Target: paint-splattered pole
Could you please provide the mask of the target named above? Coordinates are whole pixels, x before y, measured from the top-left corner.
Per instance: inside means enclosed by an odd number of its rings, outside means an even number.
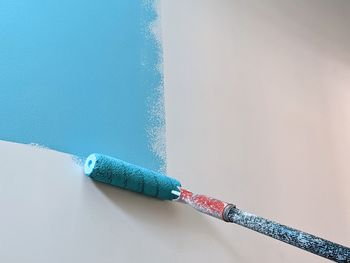
[[[227,209],[227,212],[225,216],[226,221],[235,223],[276,239],[286,243],[323,257],[336,262],[350,262],[350,248],[332,242],[315,236],[269,220],[263,218],[243,211],[233,206],[233,207]]]
[[[179,196],[178,201],[186,203],[201,212],[223,220],[227,222],[235,223],[260,233],[271,237],[304,250],[336,262],[350,262],[350,248],[332,242],[318,237],[266,219],[243,211],[230,204],[205,195],[200,195],[194,194],[186,189],[180,188],[178,192],[173,190],[173,193]]]

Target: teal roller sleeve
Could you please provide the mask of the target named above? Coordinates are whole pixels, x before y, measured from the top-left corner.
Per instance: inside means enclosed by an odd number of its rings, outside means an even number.
[[[178,187],[181,186],[180,182],[175,179],[153,171],[128,163],[124,161],[100,154],[92,154],[85,160],[84,171],[85,174],[95,180],[101,182],[115,186],[132,191],[140,193],[163,200],[173,200],[179,197],[171,193],[172,189],[178,191]]]

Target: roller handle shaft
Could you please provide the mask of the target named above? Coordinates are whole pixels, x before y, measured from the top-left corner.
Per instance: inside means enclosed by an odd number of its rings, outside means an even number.
[[[350,248],[332,242],[310,234],[266,219],[243,211],[230,204],[224,213],[224,221],[232,222],[260,233],[299,248],[330,260],[337,262],[350,262]]]
[[[294,246],[317,255],[337,262],[350,262],[350,248],[332,242],[307,233],[278,223],[246,212],[239,209],[234,205],[225,202],[202,194],[195,194],[183,188],[179,188],[178,197],[177,201],[185,203],[191,206],[195,209],[201,212],[228,222],[232,222],[278,240]]]

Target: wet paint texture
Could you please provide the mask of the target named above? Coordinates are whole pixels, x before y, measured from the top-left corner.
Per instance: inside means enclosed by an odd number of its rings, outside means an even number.
[[[236,208],[231,208],[226,215],[227,221],[235,223],[276,239],[297,247],[307,251],[326,258],[338,262],[350,262],[350,248],[326,240],[301,231],[280,224],[257,216],[243,211]]]
[[[39,1],[20,1],[3,0],[0,4],[0,120],[0,139],[24,143],[37,143],[61,151],[85,157],[92,151],[101,152],[135,162],[152,169],[158,169],[162,164],[160,159],[155,156],[150,149],[147,127],[151,126],[148,103],[161,83],[163,78],[157,68],[160,58],[160,47],[149,31],[149,26],[157,17],[151,1],[129,1],[125,0],[115,1],[110,0],[100,1],[85,0]]]
[[[180,195],[177,201],[183,202],[190,205],[191,206],[195,209],[201,212],[219,219],[223,219],[223,215],[225,207],[228,205],[227,203],[211,197],[204,195],[198,194],[194,194],[191,192],[183,188],[180,188]]]
[[[95,180],[101,182],[122,188],[128,190],[163,200],[172,200],[178,197],[171,193],[172,190],[177,190],[179,186],[181,186],[180,182],[175,179],[153,171],[105,155],[97,154],[92,154],[86,159],[84,170],[85,174]]]

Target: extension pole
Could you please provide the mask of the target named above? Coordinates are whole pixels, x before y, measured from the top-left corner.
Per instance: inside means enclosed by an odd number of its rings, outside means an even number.
[[[224,214],[224,220],[228,222],[232,222],[260,233],[291,245],[336,262],[350,262],[350,248],[332,242],[310,234],[275,222],[246,212],[239,209],[232,205],[226,208]]]
[[[199,194],[195,194],[185,189],[180,187],[178,192],[177,190],[172,192],[179,197],[175,200],[187,204],[201,212],[225,221],[235,223],[242,226],[291,245],[309,252],[336,262],[346,263],[350,263],[350,248],[335,243],[307,233],[278,223],[249,213],[239,209],[236,206],[208,196]]]

